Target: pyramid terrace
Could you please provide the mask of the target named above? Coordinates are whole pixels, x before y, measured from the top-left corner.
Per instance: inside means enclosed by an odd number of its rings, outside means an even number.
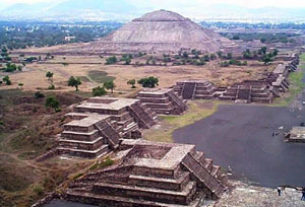
[[[183,99],[176,94],[173,89],[168,88],[166,89],[146,89],[139,92],[138,97],[141,101],[143,103],[148,107],[152,109],[155,113],[160,114],[164,114],[171,115],[169,114],[177,115],[182,114],[186,109],[187,108],[186,103]]]
[[[196,150],[194,145],[172,144],[158,143],[140,140],[125,140],[120,144],[121,156],[118,160],[117,164],[103,169],[94,171],[72,183],[69,188],[66,195],[68,200],[91,204],[115,206],[192,206],[198,206],[202,198],[218,199],[229,187],[226,174],[223,174],[219,166],[213,165],[213,161],[205,157],[203,153]]]
[[[61,135],[58,149],[60,154],[84,157],[89,158],[93,158],[101,156],[109,152],[109,150],[117,148],[121,139],[124,138],[137,138],[141,137],[140,128],[149,128],[156,123],[156,118],[155,114],[138,100],[134,99],[96,98],[92,98],[75,107],[73,112],[66,115],[68,118],[72,119],[72,121],[64,125],[64,130]]]

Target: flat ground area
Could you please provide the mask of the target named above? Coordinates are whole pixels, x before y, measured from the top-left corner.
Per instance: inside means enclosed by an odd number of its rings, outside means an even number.
[[[138,80],[145,77],[154,76],[159,77],[159,88],[174,86],[178,80],[193,79],[200,79],[209,80],[219,86],[224,86],[233,84],[237,80],[241,81],[247,79],[254,79],[263,78],[265,73],[273,70],[279,62],[275,62],[270,65],[265,66],[262,62],[254,61],[248,61],[248,66],[240,66],[220,67],[219,60],[212,61],[203,66],[184,65],[178,66],[154,66],[150,65],[146,66],[124,65],[122,63],[115,65],[104,65],[107,57],[91,56],[55,56],[53,60],[48,60],[37,63],[27,64],[23,72],[8,73],[0,75],[9,75],[13,84],[12,86],[1,86],[1,89],[17,88],[19,83],[23,83],[23,89],[32,91],[39,90],[47,90],[50,83],[46,77],[46,72],[50,71],[54,73],[54,81],[57,91],[73,91],[73,88],[67,86],[67,82],[70,76],[80,77],[82,84],[79,89],[82,91],[91,92],[92,88],[97,86],[108,80],[114,80],[116,87],[116,91],[125,94],[135,91],[127,84],[128,80],[134,79]],[[141,59],[133,59],[132,65],[135,62],[141,62],[145,63],[145,56]]]
[[[275,107],[251,105],[221,105],[216,113],[205,119],[197,122],[189,126],[176,130],[173,135],[175,142],[182,143],[195,144],[198,150],[205,152],[207,156],[213,158],[215,163],[228,169],[231,168],[234,175],[241,177],[245,177],[251,181],[266,187],[275,187],[283,185],[301,186],[305,186],[305,178],[304,174],[305,170],[305,144],[284,143],[284,133],[289,131],[294,126],[298,126],[305,121],[305,110],[294,109],[283,107]],[[274,133],[278,135],[273,136]]]

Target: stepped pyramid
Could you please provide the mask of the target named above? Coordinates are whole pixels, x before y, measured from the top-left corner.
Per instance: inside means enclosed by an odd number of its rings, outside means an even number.
[[[106,206],[121,206],[162,207],[198,207],[202,198],[218,199],[223,193],[229,190],[229,185],[227,177],[222,171],[219,166],[214,165],[212,160],[205,157],[204,153],[196,151],[195,146],[191,145],[176,144],[158,143],[142,140],[124,140],[120,146],[121,152],[121,158],[112,166],[106,168],[93,171],[71,184],[66,193],[66,199],[78,202]]]
[[[235,43],[223,37],[209,29],[205,29],[191,20],[171,11],[159,10],[147,14],[128,23],[118,30],[106,37],[90,43],[72,44],[61,46],[60,48],[56,47],[47,48],[48,52],[56,54],[65,53],[89,54],[110,53],[136,53],[140,52],[155,53],[176,53],[182,49],[187,51],[192,49],[196,49],[205,52],[214,52],[236,47]],[[47,49],[43,49],[44,53]]]

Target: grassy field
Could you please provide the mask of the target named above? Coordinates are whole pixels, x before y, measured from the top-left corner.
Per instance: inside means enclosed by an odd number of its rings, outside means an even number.
[[[11,207],[15,206],[22,207],[27,207],[34,203],[38,199],[43,197],[46,193],[54,191],[62,182],[66,181],[70,174],[80,171],[91,165],[93,161],[75,160],[61,160],[57,158],[42,163],[38,163],[33,159],[51,149],[55,142],[54,136],[62,131],[61,125],[65,123],[64,115],[67,111],[67,107],[72,104],[80,102],[83,99],[74,93],[56,94],[48,92],[44,93],[46,97],[51,95],[56,97],[61,104],[62,112],[58,113],[48,109],[44,106],[45,98],[38,99],[34,97],[34,92],[27,92],[16,90],[0,90],[0,172],[0,207]]]
[[[208,117],[217,111],[218,105],[221,103],[217,101],[191,101],[188,105],[188,109],[184,115],[178,116],[161,116],[161,122],[155,127],[151,129],[144,131],[143,135],[145,139],[152,141],[163,142],[173,142],[173,138],[172,135],[174,131],[185,126],[195,123],[195,122]]]
[[[279,98],[275,100],[274,104],[271,105],[274,106],[287,106],[291,104],[294,101],[298,94],[299,94],[304,90],[305,86],[305,84],[303,80],[305,76],[305,53],[301,55],[300,62],[301,60],[300,67],[299,65],[300,70],[296,72],[290,74],[289,77],[290,86],[289,90],[284,96]]]
[[[115,79],[115,77],[109,76],[107,75],[109,74],[103,71],[99,71],[95,70],[93,71],[89,71],[88,73],[88,77],[92,80],[97,83],[104,83],[108,81],[114,81]]]

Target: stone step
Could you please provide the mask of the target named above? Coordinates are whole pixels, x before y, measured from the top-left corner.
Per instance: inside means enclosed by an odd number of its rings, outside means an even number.
[[[131,198],[136,198],[140,197],[143,199],[153,201],[170,203],[175,204],[182,204],[187,205],[191,201],[193,196],[196,192],[196,182],[189,182],[187,186],[181,191],[174,191],[151,188],[134,186],[129,186],[116,184],[100,183],[96,183],[93,188],[93,192],[97,194],[120,196]]]
[[[60,151],[60,155],[61,154],[73,156],[78,156],[86,158],[93,158],[100,157],[108,153],[109,151],[109,146],[107,145],[102,145],[101,147],[95,150],[86,150],[74,149],[68,148],[58,147],[58,150]]]
[[[95,140],[89,141],[73,140],[64,139],[60,139],[59,142],[66,143],[70,143],[81,144],[92,145],[96,143],[105,139],[104,137],[100,137]]]
[[[206,161],[204,153],[199,151],[196,151],[195,156],[194,154],[194,158],[200,162],[200,163],[204,164]]]
[[[190,173],[185,171],[178,177],[180,178],[176,179],[162,178],[156,177],[152,177],[137,175],[131,175],[130,174],[128,183],[132,185],[143,187],[157,188],[165,190],[181,191],[187,184],[190,180]]]
[[[85,132],[69,131],[66,130],[61,133],[61,137],[69,139],[78,140],[85,140],[92,141],[98,137],[99,136],[98,131],[99,130],[93,130],[89,132]]]
[[[127,127],[123,129],[123,132],[129,132],[130,131],[138,128],[138,125],[134,122],[133,122],[128,125],[127,126]]]
[[[205,159],[205,166],[204,167],[210,172],[212,172],[213,166],[213,160],[211,159]]]
[[[116,207],[129,207],[133,206],[142,207],[199,207],[201,200],[200,196],[197,197],[188,205],[171,204],[165,203],[148,201],[141,199],[131,198],[127,198],[111,195],[99,195],[84,191],[73,191],[69,190],[67,193],[67,199],[72,201],[79,202],[96,205],[102,205]]]
[[[218,166],[214,165],[212,170],[211,175],[217,178],[220,174],[221,170],[220,166]]]

